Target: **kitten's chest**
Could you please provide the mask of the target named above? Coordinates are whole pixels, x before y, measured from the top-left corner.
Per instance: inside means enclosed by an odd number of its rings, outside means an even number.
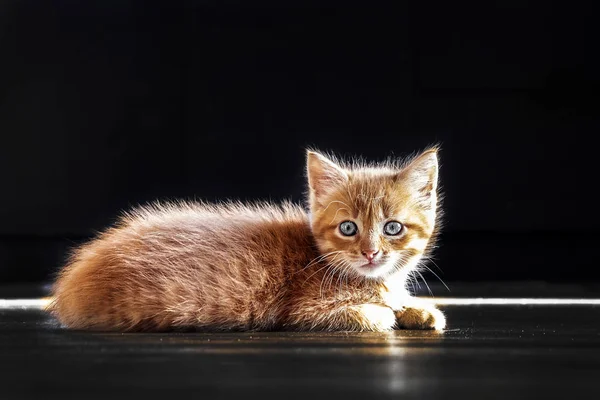
[[[406,289],[406,283],[407,277],[403,274],[397,273],[386,279],[379,289],[384,303],[395,309],[400,309],[412,298]]]
[[[291,292],[298,296],[334,302],[364,303],[381,302],[382,285],[374,281],[370,281],[352,274],[352,271],[343,269],[338,265],[319,262],[320,255],[315,258],[306,261],[306,265],[302,266],[290,276],[289,285]]]

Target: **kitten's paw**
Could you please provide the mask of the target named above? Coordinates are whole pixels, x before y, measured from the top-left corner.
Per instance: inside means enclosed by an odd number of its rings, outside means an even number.
[[[392,330],[396,323],[396,316],[393,310],[389,307],[376,304],[363,304],[356,307],[361,316],[360,324],[362,329],[374,331],[383,331]]]
[[[427,308],[416,308],[408,307],[395,313],[397,325],[399,328],[408,329],[428,329],[443,330],[446,325],[446,319],[443,313],[439,310],[433,307]]]

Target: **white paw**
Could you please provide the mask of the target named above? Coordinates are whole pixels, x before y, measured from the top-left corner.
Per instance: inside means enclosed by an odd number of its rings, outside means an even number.
[[[393,310],[388,307],[375,304],[363,304],[357,307],[365,320],[366,324],[371,330],[380,331],[392,330],[396,322],[396,316]]]

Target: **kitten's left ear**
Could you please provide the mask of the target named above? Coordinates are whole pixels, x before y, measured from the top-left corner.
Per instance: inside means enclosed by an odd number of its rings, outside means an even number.
[[[399,176],[417,197],[420,204],[428,208],[434,208],[437,200],[438,172],[439,167],[438,164],[437,147],[426,151],[417,157],[406,167],[399,173]]]

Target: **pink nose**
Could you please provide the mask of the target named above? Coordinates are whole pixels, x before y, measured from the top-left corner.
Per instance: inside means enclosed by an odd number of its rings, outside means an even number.
[[[375,258],[379,251],[380,250],[363,250],[362,253],[365,257],[370,262]]]

